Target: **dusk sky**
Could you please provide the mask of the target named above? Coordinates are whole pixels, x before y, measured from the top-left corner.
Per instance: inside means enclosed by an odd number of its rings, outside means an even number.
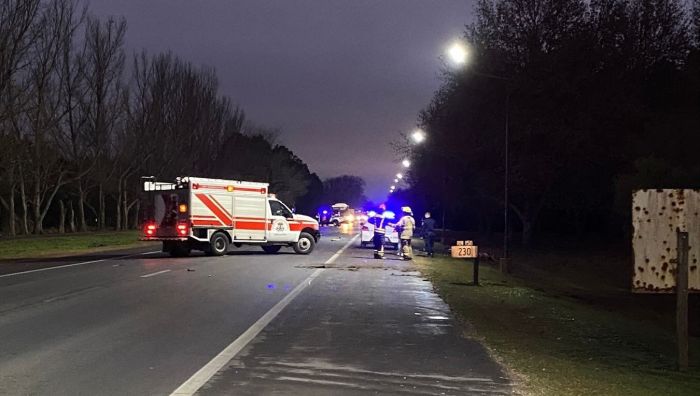
[[[375,201],[383,199],[400,165],[389,144],[391,140],[415,127],[419,110],[425,106],[439,85],[440,56],[449,42],[462,34],[465,24],[469,22],[474,0],[227,0],[90,0],[90,13],[101,17],[111,15],[126,17],[128,24],[126,43],[129,53],[143,49],[151,53],[170,51],[193,64],[215,67],[221,84],[221,91],[244,109],[249,119],[260,125],[280,129],[279,143],[288,146],[322,178],[346,174],[360,175],[367,183],[367,196]]]

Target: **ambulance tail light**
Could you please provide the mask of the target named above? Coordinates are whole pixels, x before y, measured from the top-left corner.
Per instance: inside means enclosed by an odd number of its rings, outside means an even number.
[[[177,226],[177,231],[179,236],[187,236],[189,233],[189,228],[187,224],[185,223],[179,223]]]
[[[154,236],[157,228],[155,223],[146,223],[144,227],[144,234],[147,236]]]

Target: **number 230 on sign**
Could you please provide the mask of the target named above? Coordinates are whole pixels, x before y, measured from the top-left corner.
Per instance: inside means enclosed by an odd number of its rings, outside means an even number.
[[[476,258],[478,254],[478,247],[471,245],[469,246],[451,246],[451,256],[454,258]]]

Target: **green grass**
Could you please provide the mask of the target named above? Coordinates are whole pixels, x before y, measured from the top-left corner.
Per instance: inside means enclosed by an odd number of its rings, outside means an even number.
[[[432,259],[418,258],[416,262],[421,271],[430,278],[440,294],[462,320],[469,323],[470,335],[482,340],[502,363],[515,372],[524,393],[535,395],[700,395],[700,371],[698,367],[700,356],[700,346],[697,339],[691,339],[691,371],[684,373],[675,372],[675,347],[672,327],[662,326],[659,322],[620,309],[606,294],[597,300],[592,298],[590,290],[585,300],[576,298],[576,294],[564,292],[570,288],[540,276],[536,282],[505,276],[493,268],[482,265],[479,287],[470,286],[472,268],[471,263],[443,257]]]
[[[54,235],[32,236],[7,239],[0,239],[0,259],[13,259],[58,256],[126,248],[141,246],[146,243],[138,241],[139,231],[125,231],[121,232],[107,232]]]

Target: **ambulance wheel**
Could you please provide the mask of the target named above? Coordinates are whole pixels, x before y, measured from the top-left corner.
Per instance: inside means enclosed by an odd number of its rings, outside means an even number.
[[[302,254],[306,255],[312,252],[315,246],[315,241],[314,237],[310,234],[305,232],[302,232],[297,243],[293,245],[294,251],[298,254]]]
[[[222,256],[228,252],[228,247],[229,243],[228,238],[224,234],[220,232],[215,232],[212,236],[210,240],[210,244],[209,248],[207,252],[208,255],[217,256]]]
[[[263,245],[262,248],[265,253],[272,254],[279,252],[281,248],[281,246],[277,245]]]

